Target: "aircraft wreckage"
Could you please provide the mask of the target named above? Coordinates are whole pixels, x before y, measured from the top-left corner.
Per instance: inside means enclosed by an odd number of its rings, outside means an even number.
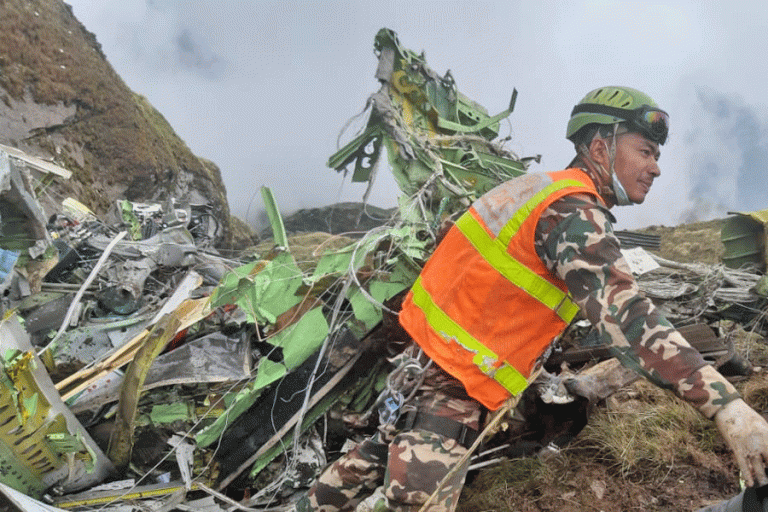
[[[524,173],[537,157],[520,158],[505,148],[499,130],[513,109],[517,93],[513,90],[508,108],[495,116],[459,92],[453,76],[434,73],[422,56],[402,47],[395,33],[383,28],[375,37],[376,75],[382,86],[367,101],[368,124],[327,161],[330,168],[350,174],[353,181],[373,183],[383,149],[401,192],[396,213],[365,233],[288,237],[276,201],[268,189],[262,190],[274,238],[238,258],[222,257],[212,245],[215,230],[204,206],[169,199],[164,205],[116,201],[108,218],[101,219],[71,198],[54,215],[46,216],[36,199],[47,180],[68,178],[67,171],[9,148],[0,148],[0,288],[2,292],[0,399],[0,492],[20,510],[254,510],[288,506],[350,441],[365,436],[399,393],[387,378],[401,336],[396,317],[399,300],[415,279],[434,246],[442,225],[462,212],[474,199],[499,183]],[[766,298],[763,216],[742,214],[759,224],[729,228],[732,260],[753,259],[751,268],[681,264],[650,256],[642,247],[658,247],[658,239],[620,232],[623,244],[641,246],[626,254],[635,263],[641,287],[664,308],[688,339],[716,364],[733,366],[732,375],[749,372],[749,365],[704,322],[721,317],[735,318],[759,331]],[[495,450],[476,456],[476,468],[506,455],[528,453],[568,441],[586,422],[586,410],[637,376],[621,368],[604,347],[591,345],[588,325],[577,321],[548,365],[552,378],[532,394],[528,405],[578,403],[577,413],[558,430],[541,431],[519,424],[517,439],[500,439]],[[595,360],[604,361],[581,371],[567,370]]]

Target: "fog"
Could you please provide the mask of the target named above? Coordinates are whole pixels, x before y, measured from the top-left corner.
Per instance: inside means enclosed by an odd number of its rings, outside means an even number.
[[[71,0],[75,15],[97,38],[111,64],[133,90],[147,97],[197,155],[212,160],[221,168],[232,212],[253,224],[262,205],[258,189],[262,184],[272,188],[283,211],[361,199],[365,189],[324,166],[345,123],[362,110],[369,95],[378,90],[372,44],[379,27],[395,29],[405,47],[425,52],[428,64],[441,75],[450,69],[461,91],[494,114],[506,108],[513,87],[519,91],[516,109],[509,118],[510,148],[521,156],[543,155],[532,171],[558,170],[569,162],[574,150],[564,136],[570,109],[590,90],[603,85],[626,85],[645,91],[670,113],[672,124],[669,141],[662,149],[661,174],[644,205],[616,209],[620,229],[720,217],[728,211],[747,211],[768,208],[768,188],[765,183],[767,109],[763,63],[768,52],[768,7],[757,2],[490,1],[486,2],[430,1],[304,1],[124,0],[118,3],[99,0]],[[395,205],[398,190],[384,167],[370,201],[383,208]]]

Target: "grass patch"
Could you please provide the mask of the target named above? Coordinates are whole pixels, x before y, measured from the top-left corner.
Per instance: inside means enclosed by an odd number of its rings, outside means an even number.
[[[615,397],[610,400],[607,408],[598,410],[590,419],[589,424],[577,439],[576,446],[593,450],[625,477],[631,474],[634,478],[651,479],[662,478],[673,464],[694,462],[716,470],[726,470],[721,461],[713,453],[722,443],[714,423],[704,417],[694,408],[670,394],[644,381],[639,381],[627,392],[625,397]]]
[[[465,511],[507,511],[512,510],[510,498],[514,496],[532,495],[534,499],[538,489],[542,487],[542,482],[551,481],[551,471],[543,461],[535,457],[530,458],[506,460],[495,466],[491,467],[480,472],[469,487],[465,488],[459,509]]]
[[[496,511],[540,512],[546,510],[590,511],[609,510],[660,512],[688,511],[733,495],[737,492],[734,466],[730,462],[730,456],[713,423],[683,401],[645,381],[640,381],[610,398],[607,406],[598,408],[590,417],[589,424],[571,445],[553,455],[505,461],[497,466],[483,469],[465,488],[458,508],[459,512]]]
[[[724,249],[720,239],[720,232],[725,219],[717,219],[709,221],[695,222],[676,227],[652,226],[639,231],[649,234],[653,234],[661,236],[660,248],[658,254],[665,258],[681,262],[715,264],[720,262]]]
[[[733,340],[736,351],[750,361],[753,366],[768,367],[768,344],[763,336],[753,331],[745,330],[740,324],[734,324],[727,329],[727,336]]]
[[[742,389],[740,390],[745,401],[757,411],[762,412],[768,411],[768,375],[763,374],[754,377],[742,385]]]

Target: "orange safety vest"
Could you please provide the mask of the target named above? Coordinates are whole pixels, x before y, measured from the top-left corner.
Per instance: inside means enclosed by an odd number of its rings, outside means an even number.
[[[543,211],[552,203],[565,195],[588,193],[601,200],[593,183],[584,170],[574,168],[543,174],[527,174],[501,184],[478,199],[459,219],[436,249],[405,299],[399,318],[402,325],[430,358],[464,384],[468,394],[493,411],[498,409],[510,395],[517,395],[525,389],[537,361],[555,338],[561,334],[580,309],[569,297],[566,285],[546,268],[535,251],[534,242],[536,226]]]

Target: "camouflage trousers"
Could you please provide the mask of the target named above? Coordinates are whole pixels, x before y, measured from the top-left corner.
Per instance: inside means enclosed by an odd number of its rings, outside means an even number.
[[[357,505],[381,486],[384,497],[370,510],[381,511],[414,512],[418,511],[457,462],[468,451],[458,441],[427,430],[396,431],[391,427],[381,427],[376,435],[362,442],[327,468],[315,483],[298,507],[299,512],[350,512],[356,510]],[[437,367],[428,372],[413,403],[419,413],[443,417],[478,431],[485,408],[467,395],[460,383]],[[467,461],[441,489],[428,508],[429,512],[447,512],[455,510],[467,472]]]

